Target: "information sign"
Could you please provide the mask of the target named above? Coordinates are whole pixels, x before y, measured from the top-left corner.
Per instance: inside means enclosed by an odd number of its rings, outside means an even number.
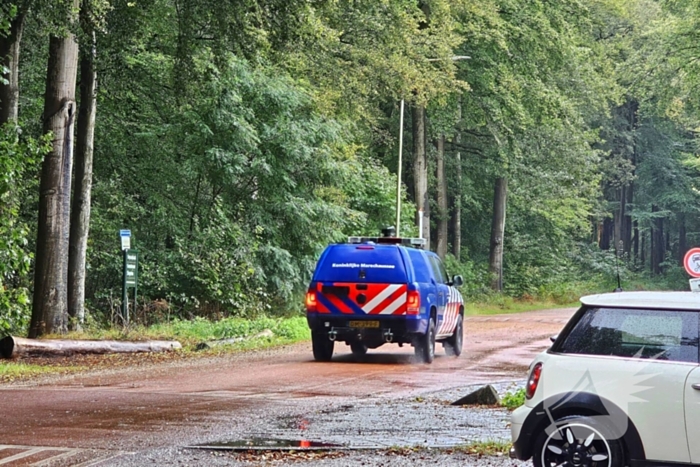
[[[129,324],[129,310],[128,289],[133,287],[134,293],[134,307],[136,306],[137,302],[138,259],[138,250],[125,249],[122,251],[123,257],[123,267],[122,290],[122,318],[124,326]]]
[[[127,229],[122,229],[121,231],[120,229],[121,249],[124,250],[129,250],[131,247],[130,241],[131,235],[131,231]]]
[[[125,271],[125,283],[127,287],[136,287],[137,283],[138,275],[138,250],[129,250],[125,252],[126,257],[125,264],[126,264]]]
[[[694,278],[689,280],[690,287],[691,291],[696,293],[700,292],[700,278]]]

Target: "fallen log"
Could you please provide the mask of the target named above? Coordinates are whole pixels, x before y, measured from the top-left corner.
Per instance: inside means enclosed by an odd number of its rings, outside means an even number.
[[[10,336],[0,339],[0,357],[9,359],[21,356],[69,356],[75,354],[135,353],[140,352],[160,352],[181,349],[181,343],[174,341],[153,341],[135,342],[113,341],[81,340],[42,340],[28,339]]]

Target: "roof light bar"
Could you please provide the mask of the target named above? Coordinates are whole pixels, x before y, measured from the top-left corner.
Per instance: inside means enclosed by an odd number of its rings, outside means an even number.
[[[365,237],[353,236],[348,238],[348,243],[353,244],[367,243],[386,244],[398,244],[419,247],[425,246],[426,242],[425,238],[413,238],[391,237]]]

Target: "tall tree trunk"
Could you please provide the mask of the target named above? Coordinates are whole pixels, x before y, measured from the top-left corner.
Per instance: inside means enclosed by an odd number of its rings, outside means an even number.
[[[452,246],[452,254],[459,260],[461,256],[461,202],[462,198],[461,194],[462,186],[462,177],[461,154],[458,150],[455,155],[456,163],[456,170],[457,188],[453,197],[452,208],[452,229],[453,233]],[[459,133],[456,137],[456,142],[459,143],[461,139]]]
[[[600,242],[601,225],[597,220],[593,220],[591,221],[590,230],[590,239],[591,243],[595,243],[599,246]]]
[[[662,272],[661,265],[664,259],[665,253],[664,219],[660,217],[653,219],[651,251],[651,270],[652,274],[657,275]],[[652,207],[652,212],[658,212],[659,208],[654,204]]]
[[[630,214],[630,207],[633,203],[634,195],[634,184],[632,183],[627,187],[625,200],[626,202],[625,214],[623,218],[623,249],[629,258],[632,250],[633,228],[632,216]]]
[[[173,81],[175,84],[175,94],[178,105],[181,105],[187,102],[191,90],[190,81],[181,77],[194,73],[194,59],[195,55],[193,46],[197,32],[197,20],[193,5],[197,4],[191,0],[188,0],[180,3],[176,9],[178,26],[177,27],[177,46],[175,52],[175,65],[173,68]]]
[[[2,77],[7,81],[7,84],[0,78],[0,125],[12,121],[16,121],[18,117],[19,96],[20,92],[19,87],[19,64],[21,41],[24,24],[24,20],[26,16],[26,5],[20,5],[17,14],[10,24],[10,30],[7,36],[0,35],[0,65],[5,67],[10,72]]]
[[[44,132],[53,134],[52,150],[43,160],[40,188],[38,227],[33,306],[29,335],[33,338],[49,333],[64,332],[66,322],[67,294],[67,266],[69,235],[71,179],[73,148],[73,133],[75,110],[75,94],[78,57],[78,45],[73,35],[69,34],[65,37],[50,37],[44,112]],[[78,1],[74,0],[73,8],[77,11]]]
[[[504,236],[506,216],[507,194],[507,179],[502,177],[496,178],[494,193],[492,225],[490,247],[489,270],[491,277],[491,288],[499,292],[503,290],[503,262]]]
[[[445,135],[439,135],[437,142],[437,168],[436,172],[437,180],[437,203],[438,209],[437,242],[436,251],[440,258],[444,259],[447,253],[448,245],[448,224],[449,216],[447,206],[447,182],[445,176],[444,150],[445,142]]]
[[[640,257],[640,267],[644,269],[646,262],[646,232],[642,230],[641,236]]]
[[[633,229],[632,248],[634,261],[635,265],[639,258],[640,247],[639,240],[640,235],[638,226],[638,222],[635,220],[632,227]]]
[[[684,257],[688,249],[687,244],[686,218],[684,213],[678,213],[679,232],[678,253],[678,260],[680,265],[684,265],[683,264]]]
[[[611,246],[614,242],[612,239],[613,224],[613,220],[607,217],[603,221],[601,230],[600,235],[600,241],[599,246],[601,250],[609,250]]]
[[[88,8],[84,4],[81,13],[81,21],[85,35],[90,42],[88,47],[83,47],[80,64],[80,107],[78,117],[77,142],[75,160],[75,183],[71,210],[68,276],[68,312],[71,328],[79,329],[84,320],[86,250],[89,231],[91,207],[91,195],[96,107],[97,74],[95,66],[96,54],[95,32],[92,28]]]
[[[622,242],[624,235],[624,221],[626,204],[625,201],[625,189],[623,187],[618,190],[619,201],[618,208],[614,214],[614,244],[613,244],[616,254],[619,256],[623,247]]]
[[[419,233],[421,237],[426,239],[426,249],[430,249],[430,205],[428,197],[428,178],[425,134],[426,136],[425,113],[425,108],[420,105],[413,106],[413,129],[414,159],[413,166],[414,176],[415,198],[417,213],[416,223],[420,226],[422,221],[422,231]]]
[[[635,186],[633,180],[626,188],[625,204],[626,204],[625,214],[623,218],[624,224],[623,247],[625,252],[629,257],[632,247],[633,227],[633,221],[629,211],[634,202],[634,196]],[[638,125],[638,116],[637,114],[639,105],[636,100],[632,100],[629,105],[629,115],[628,119],[630,132],[633,136],[632,141],[633,146],[632,157],[632,175],[635,176],[638,158],[636,132]]]

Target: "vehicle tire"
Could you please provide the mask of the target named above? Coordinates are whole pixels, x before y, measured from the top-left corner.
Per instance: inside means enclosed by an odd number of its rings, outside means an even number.
[[[426,334],[418,337],[415,346],[415,356],[420,362],[427,363],[432,363],[434,359],[435,349],[435,337],[436,335],[434,318],[430,317],[428,328]]]
[[[557,429],[542,432],[535,442],[533,454],[533,463],[535,467],[546,467],[584,465],[592,467],[621,467],[625,465],[623,445],[621,439],[609,439],[611,431],[602,423],[594,418],[583,416],[569,416],[556,421]]]
[[[313,355],[315,360],[324,362],[331,361],[334,348],[334,341],[330,340],[327,333],[317,332],[312,332],[312,345]]]
[[[358,356],[363,356],[367,354],[368,348],[364,343],[360,342],[352,342],[350,345],[353,355]]]
[[[458,318],[454,333],[450,337],[446,339],[443,345],[445,350],[446,355],[451,356],[460,356],[462,352],[463,342],[463,318],[461,314],[458,317]]]

